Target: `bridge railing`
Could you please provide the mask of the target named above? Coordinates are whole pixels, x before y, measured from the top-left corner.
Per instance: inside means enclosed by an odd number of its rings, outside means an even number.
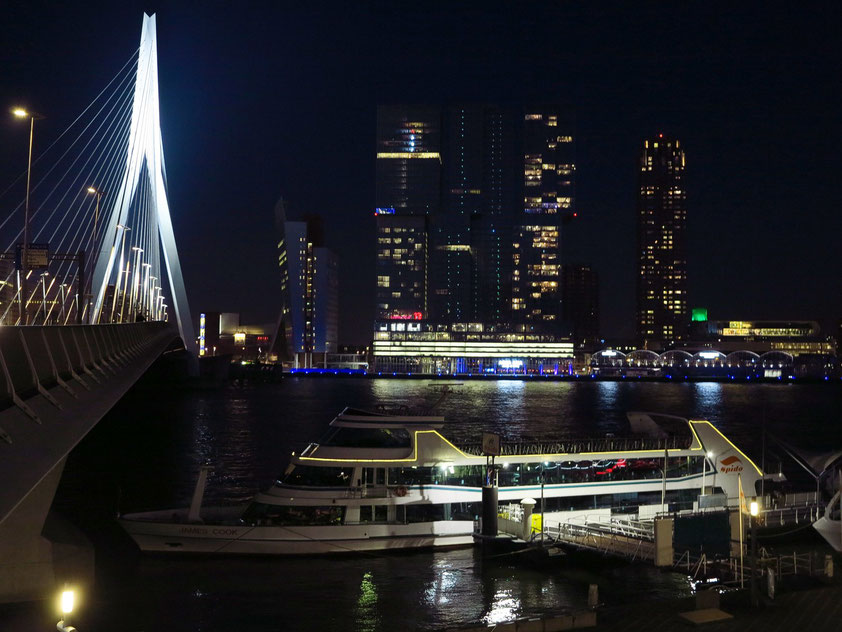
[[[13,327],[0,327],[0,412],[15,405],[28,416],[37,421],[38,417],[26,403],[29,398],[39,394],[56,407],[62,407],[49,391],[58,385],[72,396],[78,388],[90,389],[90,383],[98,383],[127,364],[159,336],[173,331],[167,323],[161,321],[121,324]],[[3,432],[0,438],[11,444],[11,438]]]

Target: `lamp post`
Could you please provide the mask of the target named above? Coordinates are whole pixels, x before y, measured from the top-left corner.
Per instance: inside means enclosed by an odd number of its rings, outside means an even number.
[[[49,275],[48,271],[40,274],[41,279],[42,289],[42,307],[43,313],[42,320],[42,324],[47,325],[47,305],[46,296],[47,292],[46,287],[46,277]]]
[[[120,258],[117,280],[114,291],[112,301],[112,305],[110,322],[114,323],[114,313],[117,300],[117,296],[122,280],[124,257],[124,251],[126,232],[131,230],[130,228],[120,224],[116,224],[116,229],[119,233],[120,228],[123,230],[121,243]]]
[[[131,321],[135,321],[137,313],[137,305],[136,301],[140,298],[139,294],[140,286],[140,274],[141,270],[140,263],[140,259],[143,249],[136,246],[131,248],[135,253],[134,278],[132,282],[130,313],[131,313]]]
[[[145,271],[142,290],[141,311],[145,320],[151,320],[150,315],[150,294],[149,289],[151,270],[151,264],[147,262],[143,264]]]
[[[27,288],[28,258],[30,234],[30,192],[31,176],[32,156],[34,133],[34,121],[43,117],[35,113],[29,112],[22,108],[16,108],[12,110],[13,115],[19,118],[30,118],[30,129],[27,174],[23,242],[19,289],[21,293],[20,303],[21,317],[21,324],[25,325],[28,324],[27,312]]]
[[[757,567],[757,547],[756,526],[757,518],[759,514],[759,503],[755,496],[750,503],[751,554],[751,569],[750,590],[751,602],[752,606],[758,606]]]
[[[96,196],[94,224],[92,231],[92,251],[95,247],[96,243],[99,211],[101,199],[105,192],[92,186],[87,187],[87,192]]]
[[[60,285],[61,299],[61,314],[62,324],[66,324],[66,306],[65,304],[66,300],[66,296],[65,287],[67,287],[67,283],[63,283]]]
[[[57,630],[60,632],[76,632],[76,628],[70,625],[70,615],[73,611],[75,599],[75,594],[73,590],[67,588],[61,593],[60,604],[60,609],[62,614],[62,618],[57,624]]]

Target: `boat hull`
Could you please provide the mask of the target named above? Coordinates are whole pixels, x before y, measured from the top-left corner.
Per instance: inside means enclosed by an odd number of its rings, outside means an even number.
[[[315,555],[465,546],[472,545],[473,521],[449,521],[409,524],[378,524],[292,527],[263,525],[252,526],[231,524],[196,524],[157,522],[150,519],[139,519],[125,515],[119,522],[143,552],[187,553],[211,555]]]

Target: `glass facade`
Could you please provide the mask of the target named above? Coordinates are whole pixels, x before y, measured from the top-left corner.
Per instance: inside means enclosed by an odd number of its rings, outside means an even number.
[[[561,230],[563,222],[575,216],[574,204],[575,158],[572,118],[560,108],[536,108],[525,112],[523,121],[522,214],[513,236],[512,316],[515,322],[545,322],[554,325],[559,334],[562,330],[561,255]]]
[[[684,336],[688,318],[686,234],[687,216],[685,180],[685,154],[678,140],[658,136],[644,142],[639,164],[638,225],[637,330],[638,339],[667,345]]]
[[[538,375],[567,375],[572,370],[573,344],[569,339],[534,331],[528,326],[512,327],[474,323],[457,323],[445,325],[424,321],[378,321],[375,325],[373,348],[374,372],[411,374]]]

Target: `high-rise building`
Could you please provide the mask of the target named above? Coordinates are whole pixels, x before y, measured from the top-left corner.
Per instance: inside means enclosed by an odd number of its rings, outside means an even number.
[[[377,319],[409,319],[418,320],[426,317],[428,310],[427,302],[428,292],[427,270],[428,242],[428,218],[424,215],[399,215],[386,209],[377,210],[376,314]]]
[[[574,161],[572,119],[565,109],[551,106],[523,110],[483,104],[438,107],[403,105],[378,107],[376,208],[377,228],[377,318],[422,318],[440,322],[526,323],[556,330],[561,320],[561,223],[574,215]]]
[[[377,224],[377,271],[376,318],[426,318],[428,314],[428,229],[430,217],[438,213],[441,199],[441,109],[433,106],[389,105],[378,107],[377,118],[375,215]]]
[[[514,320],[521,322],[543,323],[550,326],[560,323],[562,316],[561,289],[561,231],[563,223],[574,216],[574,190],[575,156],[572,118],[563,108],[545,107],[528,108],[523,115],[523,152],[522,175],[523,207],[514,232],[513,247],[512,312]]]
[[[309,367],[315,364],[314,354],[336,353],[338,339],[338,261],[336,255],[324,245],[324,229],[322,219],[314,215],[307,216],[299,221],[287,221],[284,201],[280,200],[276,206],[276,223],[281,236],[278,246],[279,265],[281,274],[281,295],[282,305],[277,336],[284,336],[284,356],[292,359],[296,366]],[[279,349],[277,342],[272,345],[273,349]]]
[[[574,264],[562,264],[561,290],[562,310],[562,322],[577,344],[588,345],[596,342],[599,338],[599,304],[598,295],[599,287],[597,274],[590,266]]]
[[[667,346],[684,335],[688,321],[686,234],[687,218],[685,180],[685,153],[678,140],[659,135],[645,141],[640,157],[639,172],[638,221],[637,334],[642,345]]]

